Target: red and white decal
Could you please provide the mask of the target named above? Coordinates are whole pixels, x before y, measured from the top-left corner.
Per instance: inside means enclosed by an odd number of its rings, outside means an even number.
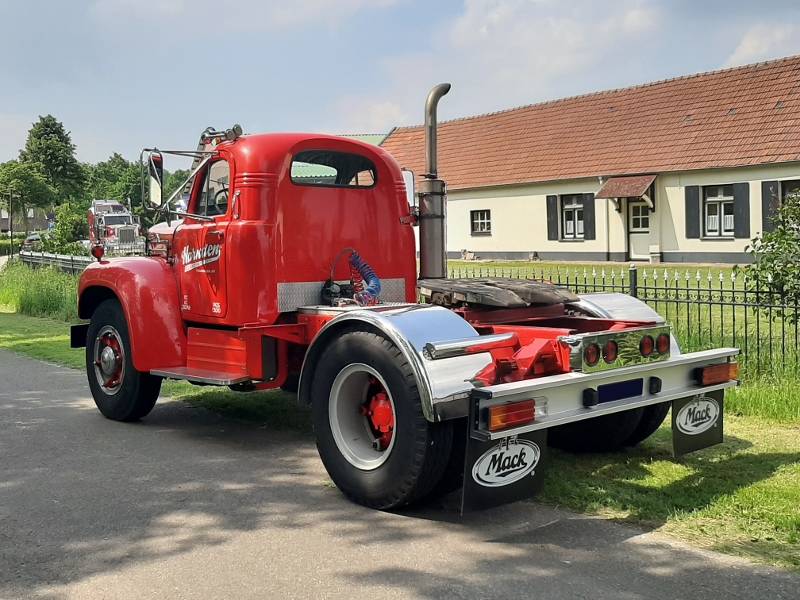
[[[210,264],[219,260],[221,255],[221,244],[207,244],[200,248],[193,249],[187,246],[184,247],[181,256],[185,272],[191,271],[203,266]]]

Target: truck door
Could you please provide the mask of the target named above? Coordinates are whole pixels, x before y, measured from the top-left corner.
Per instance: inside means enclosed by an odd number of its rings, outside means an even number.
[[[190,321],[193,317],[225,317],[227,310],[225,237],[229,219],[229,200],[233,197],[230,189],[231,173],[228,162],[220,158],[211,163],[198,177],[202,179],[201,185],[194,188],[194,192],[187,212],[207,216],[214,220],[206,221],[187,217],[177,230],[175,251],[180,267],[181,307],[183,318]]]

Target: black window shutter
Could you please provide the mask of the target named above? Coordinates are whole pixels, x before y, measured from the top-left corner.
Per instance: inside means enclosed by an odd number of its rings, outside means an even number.
[[[761,187],[762,193],[762,232],[772,232],[775,228],[775,220],[778,215],[778,211],[780,207],[779,188],[779,183],[776,181],[762,181]]]
[[[701,237],[700,232],[701,219],[700,204],[700,190],[699,186],[685,186],[685,231],[687,239],[698,239]]]
[[[583,209],[584,231],[584,240],[594,240],[596,236],[595,231],[595,201],[593,193],[588,193],[583,195]]]
[[[555,195],[548,195],[546,199],[547,215],[547,240],[558,240],[558,223],[559,219],[558,212],[558,197]]]
[[[742,183],[733,183],[734,205],[734,238],[750,239],[750,212],[749,183],[746,182]]]

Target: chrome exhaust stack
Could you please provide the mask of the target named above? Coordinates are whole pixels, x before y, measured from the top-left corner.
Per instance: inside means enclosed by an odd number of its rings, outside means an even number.
[[[448,82],[433,87],[427,97],[425,108],[425,131],[426,171],[419,182],[419,209],[420,279],[443,278],[447,277],[446,248],[446,186],[444,181],[438,178],[437,141],[437,108],[440,98],[450,91],[451,86]]]

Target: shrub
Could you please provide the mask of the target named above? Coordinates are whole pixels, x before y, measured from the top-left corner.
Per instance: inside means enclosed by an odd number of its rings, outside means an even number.
[[[41,268],[33,269],[14,261],[0,275],[0,304],[9,306],[21,313],[33,316],[40,316],[69,321],[77,318],[77,287],[78,277],[62,273],[52,268]]]
[[[773,219],[774,231],[763,233],[753,239],[747,250],[753,257],[753,264],[736,269],[745,274],[747,288],[765,296],[756,296],[758,304],[785,304],[788,308],[771,311],[774,317],[783,316],[794,319],[799,318],[794,308],[800,301],[800,193],[794,193],[785,198]]]

